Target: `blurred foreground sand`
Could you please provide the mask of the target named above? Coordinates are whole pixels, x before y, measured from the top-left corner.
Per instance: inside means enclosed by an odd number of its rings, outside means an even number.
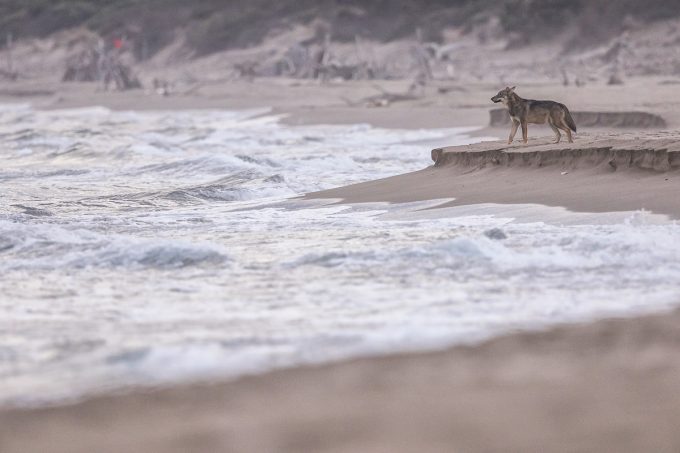
[[[477,346],[455,348],[447,351],[355,360],[339,364],[280,371],[223,384],[186,386],[129,395],[101,397],[66,407],[0,413],[0,449],[3,453],[214,452],[394,452],[562,452],[587,451],[638,452],[642,451],[671,452],[680,450],[680,329],[680,313],[676,313],[561,327],[546,332],[509,334]]]

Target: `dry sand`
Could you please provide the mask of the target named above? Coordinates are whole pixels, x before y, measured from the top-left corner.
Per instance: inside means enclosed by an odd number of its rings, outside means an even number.
[[[427,86],[422,96],[409,100],[392,102],[386,107],[367,107],[367,100],[384,92],[402,94],[407,92],[411,81],[365,81],[320,83],[316,81],[289,79],[256,79],[252,82],[233,80],[196,82],[168,96],[161,96],[150,91],[103,92],[96,83],[57,83],[49,79],[33,79],[0,85],[0,103],[30,102],[38,108],[52,109],[84,107],[96,105],[120,110],[215,109],[243,109],[269,107],[276,113],[284,115],[284,122],[290,124],[345,124],[368,123],[378,127],[397,128],[416,128],[485,127],[490,123],[489,111],[495,107],[489,99],[500,89],[499,84],[446,81],[434,82]],[[661,116],[671,129],[680,125],[680,102],[677,98],[677,84],[670,84],[668,78],[660,77],[630,78],[625,85],[614,86],[591,84],[581,87],[565,87],[557,83],[525,83],[518,86],[517,90],[524,98],[553,99],[565,103],[572,111],[593,112],[623,112],[636,111],[652,113]],[[480,135],[507,137],[508,127],[482,129]],[[545,126],[531,126],[531,137],[552,135],[550,129]],[[629,124],[627,129],[613,129],[630,131],[635,129]]]
[[[68,407],[0,411],[0,452],[147,452],[312,452],[591,451],[680,451],[680,385],[680,314],[662,315],[562,327],[543,333],[518,333],[473,346],[432,353],[357,360],[333,365],[287,370],[215,385],[191,385],[121,396],[102,396]],[[646,209],[680,218],[677,152],[678,135],[658,131],[629,135],[605,135],[595,130],[577,134],[576,144],[545,145],[548,129],[530,128],[531,146],[510,148],[498,143],[434,153],[441,165],[410,174],[315,194],[319,197],[339,197],[351,201],[403,201],[456,196],[454,203],[539,203],[586,211]],[[418,127],[486,126],[491,97],[498,88],[491,85],[448,86],[446,94],[433,85],[423,98],[394,104],[385,108],[365,108],[359,100],[378,93],[369,83],[345,83],[322,86],[299,81],[263,81],[206,84],[182,95],[163,97],[142,92],[118,94],[98,93],[95,85],[15,84],[0,91],[0,101],[31,102],[42,109],[100,105],[117,109],[244,108],[270,106],[290,124],[365,122],[384,127]],[[661,115],[671,129],[680,125],[676,87],[656,78],[627,81],[624,87],[593,86],[564,88],[558,85],[525,85],[518,91],[528,97],[557,99],[578,111],[644,111]],[[406,83],[383,83],[390,91],[403,92]],[[507,136],[506,128],[480,131],[484,135]],[[653,156],[649,159],[630,161],[630,156]]]

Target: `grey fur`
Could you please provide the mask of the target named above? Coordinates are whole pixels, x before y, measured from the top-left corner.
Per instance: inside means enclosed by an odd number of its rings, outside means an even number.
[[[527,130],[528,123],[537,124],[544,124],[547,122],[555,133],[556,143],[560,143],[561,137],[560,130],[566,132],[569,143],[573,142],[571,131],[576,132],[577,129],[573,119],[567,107],[563,104],[553,101],[534,100],[524,99],[517,95],[514,91],[516,87],[506,88],[490,99],[495,103],[503,103],[507,108],[512,120],[512,124],[508,144],[512,142],[519,126],[522,126],[522,134],[524,143],[528,143]]]

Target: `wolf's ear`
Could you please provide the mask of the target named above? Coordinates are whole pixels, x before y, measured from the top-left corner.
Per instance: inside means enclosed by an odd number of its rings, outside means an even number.
[[[512,86],[514,87],[508,89],[513,92],[514,92],[514,91],[516,88],[516,86]]]

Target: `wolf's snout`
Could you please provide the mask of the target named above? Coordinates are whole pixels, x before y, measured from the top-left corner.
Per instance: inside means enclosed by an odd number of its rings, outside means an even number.
[[[495,97],[492,97],[491,100],[492,102],[497,103],[501,101]]]

